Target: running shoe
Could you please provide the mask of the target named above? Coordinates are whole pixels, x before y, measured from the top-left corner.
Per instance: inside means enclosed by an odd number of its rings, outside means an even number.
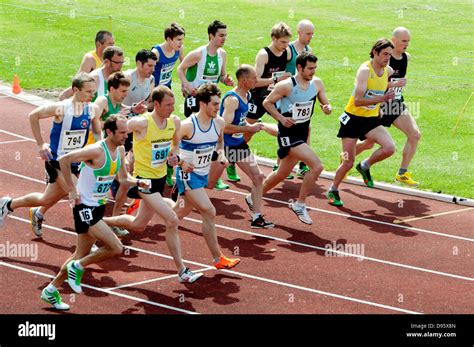
[[[219,178],[216,183],[215,185],[215,189],[220,191],[221,190],[225,190],[229,188],[230,188],[230,186],[226,184],[224,184],[221,178]]]
[[[311,169],[306,165],[302,165],[297,171],[297,176],[299,179],[303,179],[305,174]]]
[[[289,207],[297,216],[300,221],[306,224],[311,225],[313,222],[311,218],[310,218],[306,208],[306,206],[298,207],[294,205],[296,204],[290,203]]]
[[[415,187],[419,185],[419,182],[413,180],[410,173],[409,172],[405,172],[405,173],[401,175],[397,174],[395,178],[396,181]]]
[[[44,301],[52,305],[55,309],[60,310],[69,310],[70,306],[69,305],[62,302],[62,299],[60,295],[58,290],[53,291],[55,292],[50,292],[45,288],[44,288],[41,294],[40,298]]]
[[[330,204],[334,206],[343,206],[343,201],[341,201],[338,191],[328,191],[326,195],[329,201],[328,200],[329,204]]]
[[[12,199],[9,197],[5,197],[0,199],[0,228],[3,227],[6,217],[12,212],[7,208],[7,205]]]
[[[173,187],[174,183],[172,176],[173,176],[173,167],[167,166],[167,170],[166,183],[169,187]]]
[[[223,255],[222,254],[218,262],[214,263],[213,266],[217,269],[230,269],[234,267],[240,263],[240,259],[236,258],[234,259],[228,258]]]
[[[242,179],[238,176],[235,164],[230,164],[232,165],[227,166],[226,170],[227,172],[227,177],[229,181],[234,182],[238,182]]]
[[[251,194],[247,194],[249,195],[245,196],[245,201],[247,205],[248,206],[250,211],[253,212],[253,202]]]
[[[251,222],[251,228],[256,229],[268,229],[273,228],[276,226],[272,223],[267,221],[263,218],[263,215],[260,215],[259,217]]]
[[[114,226],[114,227],[111,228],[112,230],[118,238],[122,238],[130,234],[131,233],[127,230],[123,228]]]
[[[72,260],[66,265],[67,273],[67,281],[72,290],[80,295],[82,293],[81,282],[83,275],[85,270],[81,270],[75,267],[74,262],[76,261]]]
[[[184,271],[179,274],[178,277],[180,283],[193,283],[203,275],[202,273],[196,273],[192,272],[189,268],[185,268]]]
[[[127,209],[127,214],[132,215],[139,207],[141,199],[134,199],[130,205]]]
[[[35,207],[37,208],[30,208],[29,212],[31,227],[32,230],[37,237],[42,237],[42,226],[43,218],[39,218],[36,213],[39,209],[39,207]]]
[[[361,163],[358,163],[356,167],[357,171],[362,175],[364,182],[369,188],[373,188],[374,187],[374,183],[371,177],[370,170],[371,169],[363,170],[361,167]]]

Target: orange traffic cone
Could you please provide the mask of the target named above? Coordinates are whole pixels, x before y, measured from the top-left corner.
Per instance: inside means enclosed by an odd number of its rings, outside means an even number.
[[[21,86],[20,85],[20,81],[17,75],[14,75],[13,82],[12,92],[15,94],[18,94],[22,92]]]

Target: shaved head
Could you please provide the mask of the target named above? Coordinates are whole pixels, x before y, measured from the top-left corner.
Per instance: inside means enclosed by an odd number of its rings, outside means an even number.
[[[314,26],[312,22],[306,19],[302,20],[297,24],[297,31],[299,32],[300,30],[309,28],[313,30],[314,30]]]
[[[403,34],[408,34],[410,37],[410,33],[409,30],[404,27],[398,27],[394,29],[392,33],[392,37],[398,38]]]

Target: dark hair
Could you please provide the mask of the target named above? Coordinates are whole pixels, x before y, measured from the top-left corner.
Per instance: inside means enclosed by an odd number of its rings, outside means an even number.
[[[373,58],[374,56],[374,50],[378,55],[380,52],[380,51],[388,47],[394,48],[392,42],[384,38],[380,38],[382,39],[377,40],[373,46],[370,52],[370,57]]]
[[[117,129],[117,121],[122,120],[127,121],[127,117],[123,115],[119,114],[113,114],[106,119],[103,126],[105,134],[107,129],[109,129],[114,134]]]
[[[123,56],[124,54],[123,50],[119,47],[115,46],[108,46],[110,47],[106,47],[103,52],[102,59],[103,61],[107,60],[111,60],[115,55],[119,56]]]
[[[72,88],[78,88],[80,91],[83,87],[84,83],[89,82],[95,82],[94,78],[88,74],[84,72],[79,72],[81,73],[76,74],[73,79],[72,82]]]
[[[154,88],[151,95],[153,103],[154,102],[156,101],[161,104],[162,101],[166,95],[173,97],[174,97],[174,95],[171,89],[166,86],[162,85],[161,85]]]
[[[107,80],[107,88],[110,92],[111,87],[115,88],[113,89],[118,89],[121,85],[126,86],[130,86],[131,83],[129,79],[121,72],[116,72],[111,74]]]
[[[176,37],[181,35],[185,35],[185,29],[178,24],[173,22],[173,23],[169,24],[171,25],[165,29],[164,34],[165,40],[168,38],[172,39]]]
[[[96,35],[95,40],[96,44],[98,42],[102,44],[105,42],[106,38],[106,36],[110,36],[111,37],[113,36],[111,32],[104,30],[100,30],[102,31],[98,31]]]
[[[308,61],[309,62],[316,63],[318,59],[313,53],[307,52],[305,51],[298,55],[296,59],[296,66],[300,65],[303,70],[306,66]]]
[[[141,49],[141,50],[137,52],[135,59],[136,62],[140,61],[143,64],[147,63],[149,59],[151,59],[157,61],[158,59],[158,58],[155,53],[150,50],[145,49]]]
[[[210,102],[211,97],[216,95],[219,97],[221,96],[221,92],[215,84],[211,83],[207,83],[202,85],[197,89],[196,94],[196,99],[197,103],[201,102],[206,103],[206,104]]]
[[[242,78],[246,77],[250,74],[253,69],[253,66],[247,64],[243,64],[239,66],[236,71],[236,76],[237,80],[240,80]]]
[[[224,23],[218,20],[214,20],[213,22],[209,24],[208,29],[208,35],[211,35],[215,36],[218,30],[221,29],[225,29],[228,27]]]

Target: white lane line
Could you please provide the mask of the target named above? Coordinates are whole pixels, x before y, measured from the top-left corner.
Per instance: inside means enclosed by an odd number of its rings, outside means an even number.
[[[106,289],[110,291],[135,286],[148,283],[161,281],[173,278],[177,278],[177,274],[166,276],[165,276],[147,280],[142,281],[123,285],[111,288]],[[216,270],[215,267],[211,267],[209,266],[204,268],[196,270],[193,270],[194,273],[200,273],[211,270]]]
[[[285,287],[292,288],[328,296],[343,300],[355,302],[367,305],[405,313],[416,314],[420,314],[420,312],[411,311],[391,306],[381,304],[373,302],[350,297],[328,292],[326,292],[310,288],[270,279],[256,276],[231,270],[224,270],[227,272],[236,275],[278,285]],[[135,251],[160,257],[172,260],[171,256],[130,246],[124,246],[127,248]],[[43,224],[44,227],[72,235],[77,235],[76,233],[68,231],[55,227]],[[209,265],[193,261],[183,259],[183,262],[203,267],[208,267]],[[10,216],[10,218],[29,223],[28,220],[18,217]]]
[[[409,230],[441,236],[451,238],[458,239],[471,242],[474,242],[474,239],[465,237],[427,230],[414,227],[400,225],[388,222],[385,222],[377,220],[338,212],[316,208],[310,206],[306,206],[307,209],[335,215],[345,217],[349,219],[356,219],[364,221],[383,225],[397,228]],[[263,199],[269,201],[278,203],[288,205],[288,202],[283,201],[271,198],[263,197]],[[246,193],[228,189],[224,191],[226,191],[242,195],[247,195],[250,193]]]
[[[413,270],[425,272],[469,281],[474,281],[474,278],[467,277],[460,275],[443,272],[409,265],[385,260],[381,259],[363,256],[336,250],[331,250],[332,253],[336,253],[348,257],[354,257],[359,259],[366,260]],[[226,230],[254,236],[256,236],[282,242],[322,251],[327,251],[327,249],[309,244],[284,239],[267,235],[251,232],[218,224],[215,224],[216,227]],[[45,182],[29,178],[25,176],[14,174],[16,176],[45,184]],[[197,223],[202,224],[202,221],[187,217],[183,219]],[[29,221],[13,216],[9,217],[23,221]],[[8,171],[0,169],[0,172],[11,173]]]
[[[370,222],[381,224],[388,226],[393,227],[425,233],[451,238],[458,239],[465,241],[474,242],[473,238],[464,237],[460,236],[431,231],[424,229],[384,222],[367,218],[362,217],[354,216],[347,214],[326,210],[315,208],[307,205],[307,209],[318,211],[326,213],[345,217],[349,219],[357,219]],[[1,172],[36,182],[47,184],[43,181],[42,181],[15,173],[7,170],[0,169],[0,173]],[[288,203],[283,201],[270,198],[263,197],[264,200],[275,202],[287,205]],[[248,193],[241,192],[227,189],[227,191],[233,193],[243,195],[247,195]]]
[[[108,289],[104,289],[97,287],[85,284],[81,284],[81,286],[97,291],[125,298],[131,300],[148,304],[154,306],[188,314],[199,314],[199,313],[182,309],[152,301],[147,300],[137,297],[125,294],[119,293],[114,292]],[[23,267],[0,261],[0,265],[18,270],[45,277],[50,278],[54,278],[55,276],[41,272],[33,270]]]
[[[35,142],[36,142],[35,140],[21,135],[4,130],[0,129],[0,132],[2,132],[6,134],[20,138],[26,141]]]
[[[401,220],[397,219],[394,220],[393,223],[398,224],[407,222],[412,221],[424,219],[431,218],[438,216],[446,215],[450,214],[457,213],[465,211],[474,210],[474,208],[467,208],[463,209],[457,210],[433,214],[430,215]]]
[[[20,139],[20,140],[16,140],[6,141],[0,142],[0,145],[7,144],[22,142],[25,142],[30,140]]]

